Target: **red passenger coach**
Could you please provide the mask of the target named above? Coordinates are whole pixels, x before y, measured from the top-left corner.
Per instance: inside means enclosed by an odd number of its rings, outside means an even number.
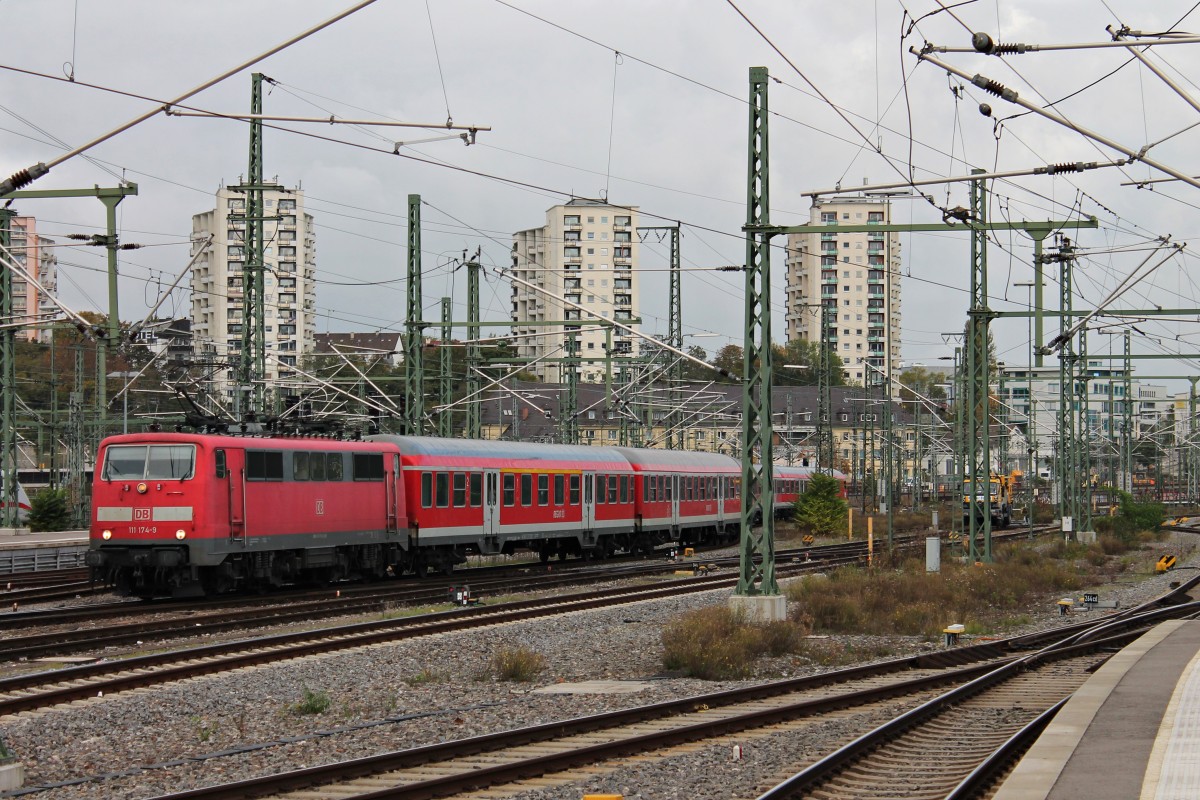
[[[634,474],[629,462],[614,448],[381,435],[368,440],[392,445],[400,451],[413,545],[442,567],[462,560],[468,553],[509,554],[525,548],[537,551],[544,562],[554,555],[606,556],[618,550],[634,550],[650,546],[634,529]]]
[[[697,544],[710,538],[715,541],[735,538],[740,524],[740,498],[741,464],[726,455],[712,453],[649,449],[615,448],[629,462],[638,475],[636,521],[638,529],[648,535],[655,535],[663,541],[679,541],[681,545]]]
[[[126,592],[148,596],[159,594],[187,595],[229,590],[244,585],[275,585],[307,577],[332,578],[385,575],[389,566],[401,562],[408,529],[404,498],[395,479],[400,458],[394,448],[372,444],[301,438],[262,438],[185,434],[146,433],[111,437],[102,441],[93,481],[92,514],[88,563]]]
[[[776,465],[773,470],[775,494],[775,508],[777,516],[790,514],[799,495],[807,491],[808,482],[813,474],[820,471],[811,467]],[[847,488],[848,476],[834,469],[830,475],[838,480],[840,485],[839,497],[847,498]]]

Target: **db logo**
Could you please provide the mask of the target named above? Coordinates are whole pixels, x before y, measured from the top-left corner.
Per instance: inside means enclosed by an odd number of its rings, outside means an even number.
[[[151,509],[147,508],[135,508],[133,511],[133,519],[139,521],[147,521],[151,519]]]
[[[315,511],[316,515],[324,515],[324,501],[320,499],[315,501]]]

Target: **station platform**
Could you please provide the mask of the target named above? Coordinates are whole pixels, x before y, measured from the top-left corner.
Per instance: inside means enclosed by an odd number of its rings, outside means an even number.
[[[1159,625],[1112,657],[1073,695],[993,797],[997,800],[1186,800],[1200,797],[1200,621],[1173,621]]]
[[[30,533],[25,529],[5,529],[0,529],[0,575],[45,570],[76,568],[85,566],[84,557],[88,547],[88,530]]]

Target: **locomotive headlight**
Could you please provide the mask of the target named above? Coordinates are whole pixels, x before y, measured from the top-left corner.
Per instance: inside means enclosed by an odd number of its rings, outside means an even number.
[[[139,494],[144,494],[148,491],[148,487],[146,483],[137,483],[136,489]]]
[[[178,529],[175,534],[178,540],[183,540],[186,536],[186,531],[182,529]]]
[[[101,535],[104,540],[110,540],[112,536],[112,531],[107,529],[103,530]]]

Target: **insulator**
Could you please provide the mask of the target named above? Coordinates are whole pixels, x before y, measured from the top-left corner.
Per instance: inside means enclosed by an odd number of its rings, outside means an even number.
[[[995,44],[992,54],[998,55],[1007,54],[1023,54],[1027,52],[1029,48],[1027,44],[1023,43],[1017,43],[1013,44]]]
[[[975,75],[972,79],[972,84],[988,92],[1014,103],[1018,96],[1017,92],[992,79],[988,79],[980,75]]]
[[[1049,166],[1047,172],[1052,175],[1064,172],[1080,172],[1084,171],[1084,166],[1081,161],[1074,163],[1067,163],[1053,164]]]

